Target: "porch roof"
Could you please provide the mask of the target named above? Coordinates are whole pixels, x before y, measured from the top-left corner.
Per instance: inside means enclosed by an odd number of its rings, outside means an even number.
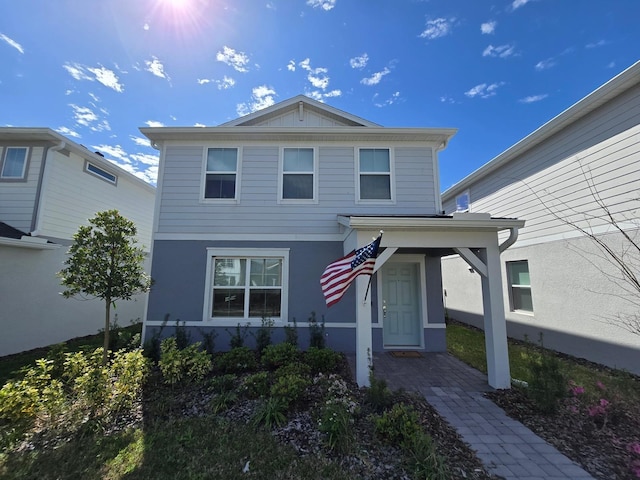
[[[491,231],[498,232],[515,228],[522,228],[526,221],[513,218],[493,218],[487,213],[463,213],[457,212],[450,215],[338,215],[338,223],[350,229],[363,230],[379,229],[388,230],[455,231]]]

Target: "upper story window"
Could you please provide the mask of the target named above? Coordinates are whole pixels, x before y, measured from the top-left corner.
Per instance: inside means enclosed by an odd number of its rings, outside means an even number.
[[[456,211],[459,212],[467,212],[469,211],[470,197],[469,191],[468,190],[456,196]]]
[[[389,149],[379,149],[361,148],[359,152],[358,166],[359,196],[359,200],[392,200],[391,158]]]
[[[506,262],[507,273],[509,285],[510,304],[511,311],[533,313],[532,292],[529,271],[528,260],[518,261]]]
[[[1,164],[0,179],[5,180],[22,180],[26,179],[28,156],[28,147],[7,147],[5,149]]]
[[[284,148],[282,155],[282,170],[281,193],[281,199],[294,201],[305,200],[316,200],[316,180],[314,154],[314,148]]]
[[[206,167],[206,174],[204,196],[207,199],[236,199],[238,168],[238,148],[209,148],[207,152]]]
[[[115,185],[117,184],[117,176],[101,168],[90,162],[86,161],[85,164],[85,171],[89,173],[99,177],[104,180]]]

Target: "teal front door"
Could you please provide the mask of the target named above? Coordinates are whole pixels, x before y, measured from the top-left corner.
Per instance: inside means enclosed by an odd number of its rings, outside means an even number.
[[[387,262],[382,269],[382,300],[383,322],[383,341],[385,347],[419,347],[421,343],[422,324],[419,267],[419,263],[395,263]]]

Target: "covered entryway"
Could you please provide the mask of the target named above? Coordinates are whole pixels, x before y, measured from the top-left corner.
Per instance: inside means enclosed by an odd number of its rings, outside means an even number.
[[[418,348],[423,346],[423,310],[421,291],[422,282],[420,272],[420,263],[410,259],[398,260],[394,258],[394,261],[388,261],[379,271],[379,280],[381,284],[381,303],[383,331],[383,343],[385,349],[395,349]]]
[[[345,227],[344,254],[369,243],[383,229],[384,233],[381,243],[382,250],[377,257],[375,271],[382,271],[382,291],[377,303],[378,318],[383,317],[383,341],[385,349],[395,342],[399,343],[396,347],[421,346],[426,334],[433,328],[443,329],[445,325],[442,295],[442,281],[440,257],[457,253],[481,276],[484,314],[484,329],[487,358],[488,384],[495,388],[509,388],[511,383],[509,364],[500,258],[500,253],[516,241],[518,229],[524,226],[524,221],[515,219],[493,218],[488,214],[474,213],[455,213],[450,216],[439,215],[409,216],[338,216],[338,222]],[[368,386],[372,357],[372,313],[371,296],[367,296],[369,276],[359,276],[355,279],[356,295],[356,380],[360,386]],[[392,266],[406,254],[419,254],[428,266],[424,274],[417,276],[426,280],[426,289],[421,286],[420,281],[413,281],[420,293],[416,293],[409,285],[416,272],[410,267],[402,269]],[[416,340],[413,316],[418,312],[421,319],[420,340]],[[414,296],[420,297],[417,308]],[[500,232],[509,233],[501,238]]]

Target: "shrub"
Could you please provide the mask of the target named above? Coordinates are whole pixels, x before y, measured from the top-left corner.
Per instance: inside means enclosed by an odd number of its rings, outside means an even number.
[[[108,386],[110,374],[108,365],[102,365],[103,352],[103,348],[99,348],[94,351],[86,354],[82,352],[70,353],[66,355],[64,376],[70,389],[75,402],[78,402],[82,408],[92,413],[94,417],[98,416],[98,410],[105,405],[109,393]]]
[[[260,372],[247,376],[244,380],[243,386],[245,390],[250,398],[254,398],[263,397],[268,395],[270,391],[269,374],[266,372]]]
[[[311,369],[307,364],[299,362],[293,362],[282,366],[275,371],[275,377],[278,378],[279,377],[293,374],[305,377],[309,377],[311,374]]]
[[[309,320],[310,347],[315,347],[321,349],[325,347],[325,327],[324,316],[320,325],[318,323],[316,317],[316,313],[312,310]]]
[[[261,322],[261,326],[254,335],[252,332],[252,335],[256,342],[256,349],[259,353],[263,352],[265,348],[271,344],[271,337],[273,329],[274,321],[269,318],[263,317]]]
[[[390,407],[393,403],[393,395],[384,379],[379,379],[375,377],[372,369],[369,376],[370,386],[365,391],[365,400],[375,411],[380,412]]]
[[[233,374],[225,374],[223,375],[214,377],[209,381],[209,385],[212,391],[216,393],[221,393],[234,390],[237,379],[237,376]]]
[[[207,352],[199,350],[200,346],[199,341],[182,350],[177,348],[177,340],[173,337],[169,337],[162,341],[161,346],[161,354],[159,366],[166,383],[174,385],[186,378],[191,381],[201,381],[211,370],[212,366],[211,359]]]
[[[247,347],[236,347],[231,350],[223,354],[218,358],[216,363],[222,371],[230,373],[239,373],[255,369],[257,364],[254,352]]]
[[[437,454],[436,448],[431,436],[423,431],[420,431],[406,440],[403,445],[409,469],[413,471],[413,478],[433,480],[446,480],[450,478],[450,473],[446,464],[445,458]]]
[[[230,345],[231,349],[239,348],[244,346],[245,340],[248,334],[249,324],[247,324],[243,327],[238,323],[235,329],[235,334],[226,329],[227,333],[229,333],[230,337]]]
[[[204,349],[209,355],[213,355],[215,346],[215,340],[218,335],[216,331],[205,332],[200,329],[199,328],[199,332],[203,339],[202,343]]]
[[[309,365],[313,373],[329,373],[334,372],[342,359],[341,354],[329,349],[314,347],[310,347],[305,353],[303,358],[305,363]]]
[[[176,322],[175,331],[176,345],[179,350],[183,350],[189,346],[191,337],[185,326],[184,320],[181,325],[179,318]]]
[[[116,352],[111,363],[110,374],[110,378],[112,383],[110,387],[111,399],[107,404],[112,414],[131,409],[140,398],[144,384],[149,372],[149,360],[144,356],[142,351],[139,349],[130,352],[122,351]]]
[[[293,374],[278,377],[270,389],[271,396],[283,399],[288,405],[297,401],[302,397],[310,383],[309,380],[299,375]]]
[[[252,422],[254,426],[263,425],[270,429],[274,426],[282,427],[287,421],[286,414],[288,407],[288,403],[283,399],[279,397],[271,397],[259,406],[253,418]]]
[[[378,435],[389,444],[403,444],[423,431],[418,419],[418,414],[413,408],[402,403],[396,403],[390,410],[385,412],[380,416],[374,417],[375,430]]]
[[[530,371],[531,378],[528,384],[528,395],[532,400],[540,411],[546,413],[553,413],[557,411],[560,401],[567,396],[567,382],[561,371],[561,364],[557,357],[543,350],[538,356],[534,355],[529,355],[528,367]],[[540,343],[542,348],[542,336],[540,336]]]
[[[212,399],[211,404],[212,409],[214,414],[218,414],[227,410],[236,402],[238,398],[237,394],[233,391],[225,391],[218,394]]]
[[[277,368],[291,363],[296,361],[298,357],[298,351],[296,347],[289,343],[282,343],[275,345],[270,345],[265,348],[262,354],[261,361],[264,366],[268,368]]]
[[[318,422],[318,426],[320,431],[326,434],[327,444],[330,449],[339,451],[345,453],[351,448],[353,441],[352,425],[353,419],[351,414],[348,409],[343,403],[329,402],[322,408],[321,417]]]
[[[285,338],[285,342],[293,345],[297,347],[298,345],[298,340],[297,323],[295,317],[293,319],[293,325],[288,325],[288,324],[284,326]]]

